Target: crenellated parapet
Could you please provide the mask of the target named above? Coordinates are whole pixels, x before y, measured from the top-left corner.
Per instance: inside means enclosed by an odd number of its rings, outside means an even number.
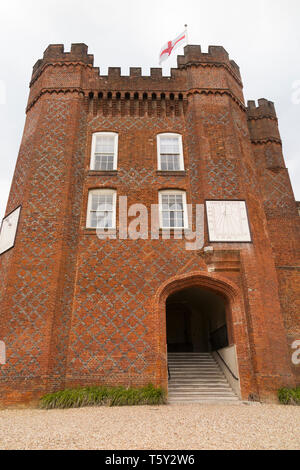
[[[186,101],[195,94],[227,96],[245,110],[239,68],[234,61],[230,60],[227,52],[223,47],[215,46],[209,46],[208,53],[202,53],[200,46],[189,45],[184,48],[184,55],[178,57],[178,67],[171,69],[170,76],[163,76],[163,68],[156,67],[150,68],[150,74],[143,75],[141,67],[131,67],[128,75],[122,75],[121,67],[109,67],[106,75],[102,74],[99,67],[94,67],[94,56],[88,53],[88,47],[84,44],[72,44],[69,52],[65,52],[63,44],[53,44],[48,46],[44,53],[43,58],[37,61],[33,68],[27,111],[44,95],[71,94],[75,97],[84,98],[87,103],[87,109],[98,110],[103,109],[104,113],[114,114],[128,108],[133,115],[154,114],[162,115],[171,113],[180,114],[186,109],[186,105],[181,101]],[[128,106],[130,99],[135,102]],[[120,100],[127,103],[120,104]],[[202,71],[198,69],[203,66]]]
[[[265,99],[258,99],[258,107],[254,101],[248,101],[248,105],[246,109],[249,129],[251,137],[252,143],[257,144],[263,144],[271,142],[281,144],[281,140],[280,135],[278,128],[278,122],[275,108],[274,103]]]
[[[254,100],[248,101],[247,105],[247,115],[249,120],[266,119],[276,119],[277,121],[277,116],[275,108],[274,103],[266,99],[263,98],[258,100],[258,106],[257,106],[255,101]]]
[[[209,46],[208,53],[202,53],[200,45],[187,45],[184,49],[184,55],[177,56],[177,63],[179,69],[185,68],[193,65],[206,66],[224,66],[233,74],[235,78],[241,81],[241,78],[239,66],[232,60],[229,57],[229,55],[225,49],[221,46]]]
[[[71,52],[64,52],[64,45],[60,44],[53,44],[48,46],[43,55],[43,59],[38,60],[33,67],[32,80],[36,79],[36,76],[43,68],[46,64],[63,63],[80,63],[87,64],[93,66],[94,56],[88,53],[88,46],[82,43],[75,43],[71,45]]]

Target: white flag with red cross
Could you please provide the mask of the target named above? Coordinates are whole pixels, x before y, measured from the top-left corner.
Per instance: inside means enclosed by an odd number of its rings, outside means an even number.
[[[177,36],[174,40],[170,41],[167,42],[162,48],[160,52],[159,59],[159,64],[160,64],[167,59],[168,59],[172,52],[179,47],[185,44],[187,44],[187,30],[184,30],[184,32]]]

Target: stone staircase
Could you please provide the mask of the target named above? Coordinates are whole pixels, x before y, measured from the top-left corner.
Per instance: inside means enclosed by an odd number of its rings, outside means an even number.
[[[219,402],[239,402],[239,399],[233,391],[220,367],[215,360],[211,353],[175,352],[168,352],[168,363],[170,374],[168,390],[168,400],[170,404],[177,403],[196,403]]]

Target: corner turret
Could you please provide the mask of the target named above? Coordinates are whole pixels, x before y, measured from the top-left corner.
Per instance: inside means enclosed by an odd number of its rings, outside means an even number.
[[[60,44],[52,44],[47,47],[43,55],[43,59],[38,60],[35,64],[33,68],[32,79],[44,65],[48,63],[63,62],[81,62],[85,64],[93,65],[94,61],[94,56],[88,53],[88,46],[83,43],[75,43],[71,44],[71,48],[70,52],[64,52],[64,45]]]

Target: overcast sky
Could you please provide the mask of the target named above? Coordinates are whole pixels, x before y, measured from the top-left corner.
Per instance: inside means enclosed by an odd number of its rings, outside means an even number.
[[[284,149],[286,165],[289,169],[296,198],[300,201],[300,141],[299,137],[300,99],[300,0],[253,0],[249,2],[238,0],[147,0],[4,0],[0,2],[0,140],[1,145],[0,166],[0,220],[4,214],[24,124],[28,87],[33,64],[40,58],[49,43],[63,43],[68,52],[71,43],[84,42],[89,46],[89,52],[95,55],[95,65],[100,67],[101,73],[105,73],[108,66],[122,66],[122,74],[127,74],[130,66],[142,66],[144,75],[149,73],[149,67],[158,67],[158,54],[162,45],[182,32],[185,22],[188,26],[190,44],[200,44],[203,51],[207,52],[208,45],[222,45],[241,68],[244,85],[245,100],[266,98],[275,102]],[[173,57],[164,63],[164,74],[169,74],[169,67],[176,67],[176,53],[181,54],[183,49],[178,49]]]

